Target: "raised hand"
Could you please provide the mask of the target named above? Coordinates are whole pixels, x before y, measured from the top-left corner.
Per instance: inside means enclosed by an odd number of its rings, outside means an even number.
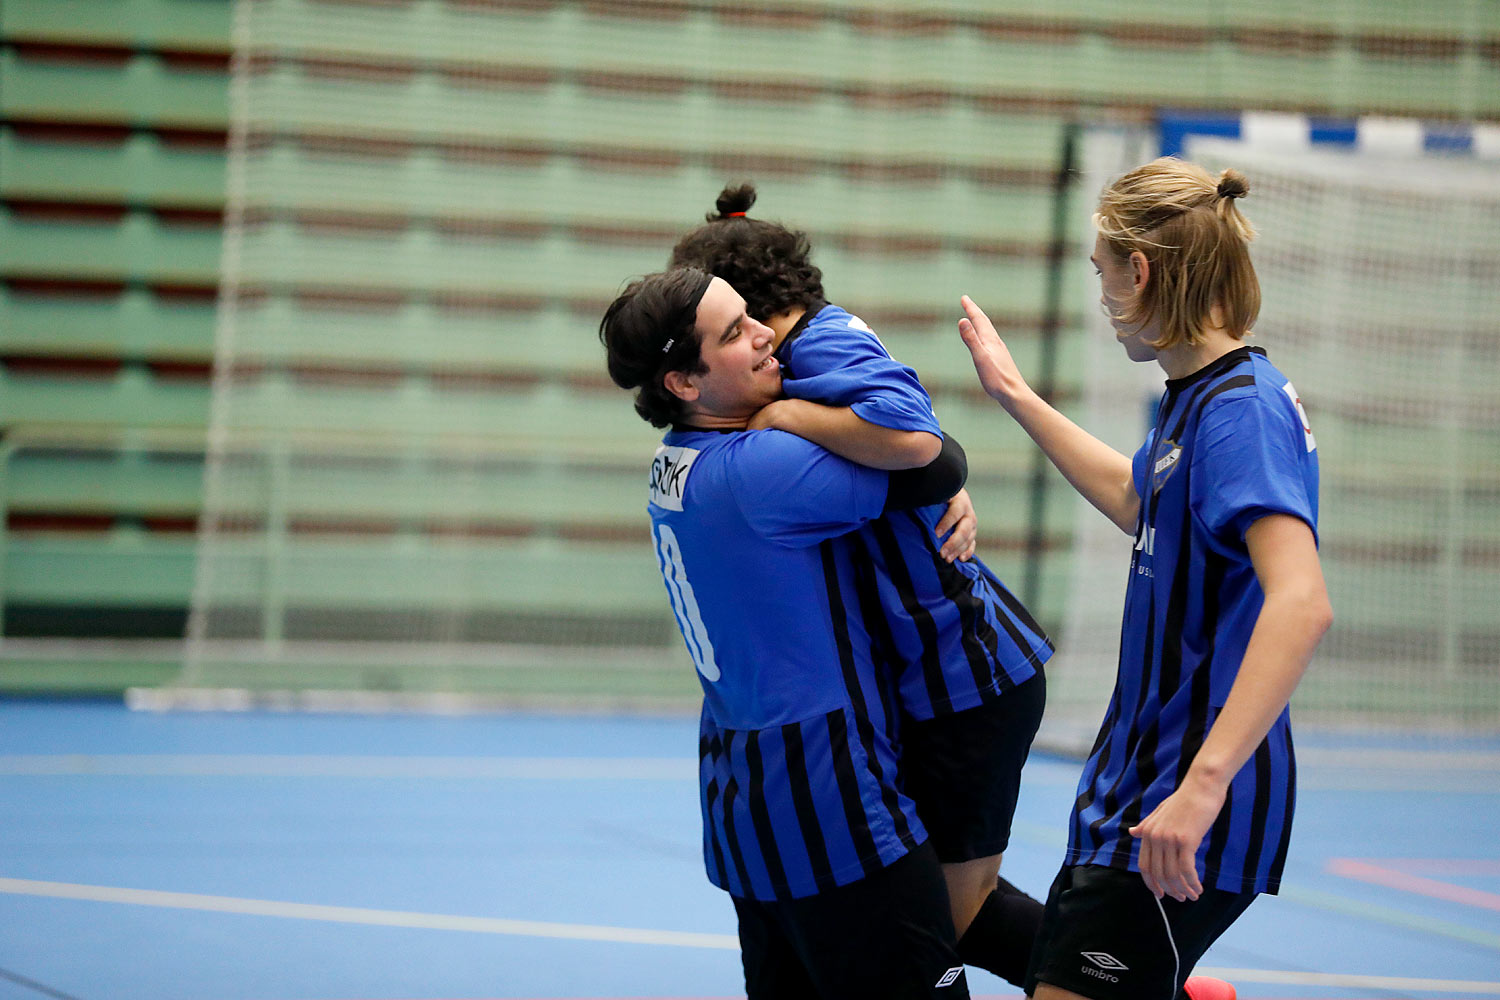
[[[987,394],[1004,405],[1029,389],[1004,342],[999,336],[989,318],[966,294],[960,300],[966,316],[958,322],[959,333],[969,350],[981,383]]]

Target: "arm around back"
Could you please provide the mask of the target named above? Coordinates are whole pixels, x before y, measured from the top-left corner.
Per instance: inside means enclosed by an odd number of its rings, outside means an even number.
[[[755,414],[749,424],[749,429],[779,429],[795,434],[853,462],[873,468],[890,471],[920,468],[937,459],[943,445],[938,435],[924,431],[895,429],[868,422],[846,406],[829,406],[808,400],[787,398],[770,403]]]
[[[886,511],[911,509],[946,502],[963,488],[967,477],[967,457],[960,444],[953,437],[944,437],[939,455],[924,467],[893,472],[889,476],[889,488],[884,508]]]

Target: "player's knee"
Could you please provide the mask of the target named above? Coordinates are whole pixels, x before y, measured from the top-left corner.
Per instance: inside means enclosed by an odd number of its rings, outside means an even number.
[[[1038,983],[1035,991],[1031,996],[1031,1000],[1087,1000],[1079,994],[1045,983]]]
[[[957,887],[964,890],[977,890],[981,888],[987,891],[994,888],[1001,860],[1000,854],[988,857],[975,859],[967,861],[943,864],[942,868],[945,878],[951,887]]]
[[[966,861],[943,864],[943,871],[953,912],[956,933],[961,937],[989,895],[995,890],[1001,854]]]

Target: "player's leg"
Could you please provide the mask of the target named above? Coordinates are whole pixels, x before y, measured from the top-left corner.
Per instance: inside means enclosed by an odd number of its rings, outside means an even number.
[[[969,860],[942,864],[943,875],[947,885],[955,929],[961,938],[989,897],[995,894],[1002,855],[995,854]]]
[[[1235,1000],[1236,995],[1232,985],[1222,980],[1199,977],[1194,977],[1187,982],[1183,993],[1179,993],[1179,1000],[1185,995],[1190,1000]],[[1090,1000],[1079,994],[1044,983],[1038,985],[1035,992],[1032,996],[1032,1000]]]
[[[932,720],[903,722],[901,777],[903,789],[912,797],[941,861],[949,889],[954,922],[959,935],[959,951],[966,964],[977,965],[1019,986],[1023,981],[1043,905],[997,875],[1010,832],[1020,788],[1021,772],[1045,706],[1045,678],[1039,673],[995,701]]]
[[[959,938],[958,950],[965,963],[986,969],[1016,986],[1023,985],[1044,909],[1041,902],[998,875],[990,880],[989,892],[982,898],[976,911]]]
[[[1253,900],[1253,895],[1208,890],[1196,901],[1157,900],[1137,872],[1101,867],[1066,867],[1059,873],[1048,899],[1031,964],[1027,993],[1038,1000],[1059,1000],[1074,995],[1093,1000],[1183,1000],[1182,985],[1205,950]],[[1231,998],[1233,988],[1223,984]]]
[[[1079,994],[1043,983],[1038,985],[1034,993],[1030,995],[1033,1000],[1089,1000]]]
[[[925,843],[905,857],[859,881],[806,898],[772,904],[822,1000],[867,1000],[873,996],[895,1000],[967,1000],[969,995],[962,961],[957,954],[944,882],[932,848]]]
[[[818,1000],[819,995],[797,951],[777,917],[774,904],[734,898],[745,979],[747,1000]]]
[[[1183,991],[1178,994],[1178,1000],[1186,996],[1187,1000],[1236,1000],[1236,994],[1233,986],[1225,981],[1204,977],[1193,977],[1188,980]],[[1032,1000],[1091,1000],[1076,993],[1043,983],[1038,985],[1035,992],[1032,996]]]
[[[1162,900],[1181,958],[1182,968],[1176,1000],[1235,1000],[1235,990],[1231,984],[1220,979],[1190,975],[1194,967],[1210,947],[1248,907],[1257,897],[1255,893],[1233,893],[1209,889],[1197,900],[1180,903],[1169,898]]]

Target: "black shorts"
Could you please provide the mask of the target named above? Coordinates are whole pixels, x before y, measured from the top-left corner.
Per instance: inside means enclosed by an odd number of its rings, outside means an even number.
[[[1045,678],[1039,666],[1036,675],[992,702],[927,721],[904,720],[901,732],[900,783],[903,791],[912,798],[941,863],[961,862],[1003,853],[1008,844],[1020,787],[1021,772],[1044,711],[1046,696]]]
[[[1172,1000],[1208,948],[1254,900],[1255,894],[1206,889],[1198,899],[1180,902],[1168,896],[1157,901],[1138,872],[1097,866],[1064,866],[1053,883],[1033,952],[1025,991],[1031,996],[1040,981],[1098,1000]]]
[[[735,898],[748,1000],[866,1000],[873,997],[908,1000],[967,1000],[969,994],[962,959],[958,958],[945,883],[929,844],[924,844],[906,856],[862,880],[806,898],[771,902]]]

